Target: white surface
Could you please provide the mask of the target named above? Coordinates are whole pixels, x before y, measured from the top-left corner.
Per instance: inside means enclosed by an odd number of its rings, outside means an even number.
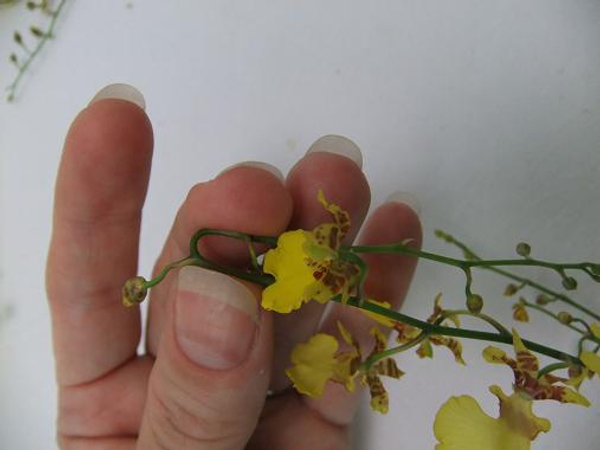
[[[371,180],[375,205],[396,189],[413,191],[422,205],[426,248],[452,252],[432,236],[438,226],[470,241],[481,254],[511,257],[516,241],[528,240],[539,258],[600,260],[600,203],[600,3],[594,0],[478,1],[254,1],[134,1],[131,9],[125,1],[70,1],[57,28],[57,39],[50,43],[24,83],[16,105],[0,104],[2,275],[0,304],[14,304],[14,315],[0,331],[0,449],[54,448],[55,394],[48,314],[44,295],[43,274],[49,231],[53,184],[62,142],[70,121],[100,87],[117,80],[132,83],[144,93],[155,131],[156,151],[143,231],[141,273],[148,273],[175,212],[189,187],[240,160],[265,160],[287,171],[319,135],[330,133],[346,134],[364,150],[364,169]],[[434,361],[420,361],[410,353],[399,359],[407,377],[397,383],[388,383],[392,397],[391,413],[384,418],[363,412],[358,448],[433,448],[432,422],[439,405],[453,394],[469,393],[479,399],[489,413],[496,414],[495,402],[486,387],[494,382],[509,389],[510,372],[485,364],[479,355],[483,345],[466,345],[468,369],[456,366],[442,348]],[[591,409],[540,402],[535,411],[553,421],[553,431],[535,441],[534,449],[598,449],[600,392],[597,382],[585,391],[595,404]],[[443,290],[447,305],[460,305],[462,280],[454,271],[421,263],[405,311],[422,316],[428,315],[434,295]],[[13,72],[5,60],[13,46],[10,41],[15,21],[27,25],[18,10],[0,10],[0,74],[5,85]],[[537,319],[523,330],[528,337],[555,341],[557,347],[574,351],[574,335],[548,331],[548,321]],[[485,275],[476,278],[476,288],[499,303],[489,307],[509,318],[509,303],[500,296],[505,282]],[[587,282],[578,297],[588,305],[599,296]],[[553,283],[554,277],[536,274],[535,278]]]

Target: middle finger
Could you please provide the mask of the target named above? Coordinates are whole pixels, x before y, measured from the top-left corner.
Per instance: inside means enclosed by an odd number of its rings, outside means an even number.
[[[340,136],[329,135],[321,138],[312,145],[306,156],[299,161],[290,172],[287,178],[287,188],[293,199],[294,210],[289,228],[310,230],[323,223],[332,221],[331,216],[317,200],[317,190],[322,190],[329,202],[334,203],[350,214],[351,228],[344,240],[344,244],[350,244],[357,234],[367,213],[370,203],[370,188],[361,169],[362,157],[359,149],[352,141]],[[270,389],[275,392],[280,392],[291,384],[285,373],[285,368],[289,366],[289,357],[296,344],[305,340],[315,332],[322,317],[325,306],[314,301],[306,304],[299,310],[288,314],[275,315],[274,328],[274,355],[272,379]]]

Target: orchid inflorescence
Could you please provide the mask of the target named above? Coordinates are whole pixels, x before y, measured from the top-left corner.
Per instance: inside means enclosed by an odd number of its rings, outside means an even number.
[[[252,235],[234,231],[201,229],[191,238],[189,256],[166,266],[155,278],[148,280],[138,276],[127,281],[123,289],[123,301],[128,307],[142,302],[151,288],[161,282],[170,270],[189,265],[212,269],[263,286],[262,308],[284,314],[300,309],[307,302],[335,302],[358,309],[373,320],[371,351],[365,352],[345,324],[338,320],[336,335],[320,332],[294,348],[290,356],[291,366],[285,371],[299,393],[319,398],[330,381],[341,385],[352,393],[358,384],[368,387],[371,397],[371,408],[383,414],[389,410],[389,399],[381,377],[398,379],[404,375],[392,357],[415,347],[419,358],[433,357],[433,346],[447,347],[458,364],[463,364],[461,338],[513,345],[514,358],[495,346],[486,347],[482,357],[489,363],[509,366],[514,375],[513,392],[507,396],[498,385],[489,389],[499,399],[500,415],[495,419],[485,414],[471,396],[452,397],[438,410],[433,430],[438,441],[437,450],[528,449],[537,435],[550,429],[548,420],[537,417],[532,412],[532,402],[547,399],[586,406],[591,404],[579,391],[582,383],[600,374],[600,315],[579,304],[564,292],[557,292],[506,269],[511,266],[532,266],[550,269],[558,273],[567,292],[577,288],[577,280],[571,274],[580,272],[600,283],[600,264],[588,262],[563,264],[531,258],[531,247],[525,243],[517,244],[517,259],[484,260],[450,234],[437,230],[436,236],[461,249],[465,259],[457,259],[421,250],[410,240],[383,245],[363,246],[346,246],[341,243],[350,228],[350,216],[338,206],[327,201],[323,191],[318,191],[317,199],[332,216],[332,221],[318,226],[312,230],[291,230],[277,237]],[[432,314],[425,321],[395,311],[385,299],[366,298],[364,288],[368,267],[361,255],[369,253],[405,255],[430,260],[459,268],[465,275],[465,308],[453,310],[442,308],[441,294],[436,297]],[[534,303],[521,296],[513,306],[513,319],[523,322],[529,321],[529,311],[538,311],[548,316],[559,325],[568,327],[579,334],[578,355],[572,355],[538,343],[523,339],[516,330],[510,331],[497,320],[483,312],[484,302],[481,295],[472,291],[472,270],[476,268],[490,270],[511,280],[503,294],[510,298],[527,287],[540,293]],[[245,270],[222,265],[206,259],[199,250],[200,240],[208,236],[225,236],[247,243],[252,264]],[[479,319],[493,328],[494,332],[463,328],[460,320],[463,315]],[[552,358],[557,361],[541,368],[535,353]],[[555,312],[548,307],[562,303],[575,311]],[[256,245],[271,247],[262,260],[257,256]],[[388,345],[388,333],[395,333],[395,345]],[[564,376],[555,375],[560,370],[566,371]],[[598,322],[588,323],[586,316]]]
[[[15,100],[16,95],[20,82],[34,60],[40,53],[47,41],[53,37],[57,20],[62,11],[67,0],[62,0],[55,2],[48,0],[40,0],[38,1],[27,1],[25,4],[27,10],[40,12],[42,15],[47,17],[47,26],[31,25],[28,30],[28,33],[24,34],[19,31],[14,31],[13,36],[13,41],[18,47],[17,51],[10,53],[9,60],[17,69],[17,73],[13,80],[6,88],[8,94],[6,99],[10,102]],[[8,0],[3,3],[15,3],[17,2]]]

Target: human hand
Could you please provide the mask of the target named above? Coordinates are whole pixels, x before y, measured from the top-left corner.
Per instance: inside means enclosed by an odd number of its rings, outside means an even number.
[[[122,86],[105,89],[74,121],[67,136],[56,185],[53,230],[47,266],[47,289],[52,318],[59,401],[57,432],[61,449],[209,449],[349,449],[349,429],[357,406],[358,394],[349,394],[339,385],[329,384],[322,399],[299,396],[292,388],[284,373],[292,347],[320,329],[335,334],[335,321],[340,319],[365,348],[369,344],[370,319],[351,309],[334,305],[324,318],[324,306],[312,301],[295,314],[278,315],[259,309],[260,289],[224,275],[189,266],[170,276],[153,290],[150,302],[145,355],[136,354],[141,334],[140,308],[124,308],[120,298],[124,281],[136,274],[141,213],[149,179],[153,141],[151,123],[141,107],[144,99],[134,90]],[[213,180],[193,186],[179,211],[156,266],[161,267],[188,254],[189,239],[196,230],[206,227],[236,230],[259,235],[277,235],[289,228],[311,228],[330,219],[316,200],[317,189],[322,189],[329,199],[350,213],[353,225],[346,241],[354,240],[370,206],[370,188],[360,168],[361,154],[353,143],[341,137],[325,137],[316,142],[284,180],[271,165],[243,164],[227,169]],[[421,232],[418,216],[408,205],[393,200],[377,208],[363,228],[360,241],[366,244],[387,243],[412,238],[420,246]],[[408,288],[417,261],[407,257],[379,255],[366,257],[370,270],[366,286],[367,296],[392,301],[399,308]],[[203,243],[203,254],[231,265],[246,265],[246,248],[239,243],[212,238]],[[266,398],[269,389],[276,393]]]

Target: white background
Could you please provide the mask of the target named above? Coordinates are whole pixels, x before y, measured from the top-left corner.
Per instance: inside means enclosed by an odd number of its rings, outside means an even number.
[[[412,191],[421,201],[426,248],[455,254],[432,235],[440,227],[471,243],[476,251],[490,257],[512,256],[515,242],[530,241],[536,257],[563,260],[600,260],[600,4],[597,0],[405,1],[188,1],[127,0],[68,1],[56,34],[30,72],[15,104],[0,103],[1,202],[1,309],[12,308],[12,316],[0,323],[0,449],[53,449],[56,404],[48,311],[45,302],[43,274],[49,236],[53,185],[63,139],[70,121],[102,86],[119,80],[133,84],[144,93],[154,126],[156,149],[142,237],[140,274],[148,274],[176,210],[191,184],[215,176],[223,167],[242,160],[264,160],[288,170],[318,136],[331,133],[348,135],[362,148],[375,205],[396,189]],[[497,404],[486,388],[495,382],[510,390],[511,372],[484,362],[480,356],[484,344],[465,344],[466,368],[455,365],[445,349],[437,350],[435,359],[422,361],[410,352],[398,360],[407,375],[399,382],[388,382],[392,398],[390,415],[383,417],[362,410],[355,448],[432,449],[435,441],[431,427],[438,407],[453,394],[472,394],[490,414],[497,415]],[[600,386],[597,381],[583,390],[594,403],[591,409],[548,402],[537,402],[535,412],[552,420],[553,430],[533,443],[538,449],[598,449],[599,436]],[[444,292],[446,306],[461,306],[461,273],[421,262],[404,312],[428,316],[435,293]],[[0,82],[7,85],[15,71],[6,61],[13,48],[12,31],[40,21],[20,7],[0,10]],[[526,337],[552,342],[558,348],[575,352],[575,335],[550,328],[551,322],[533,313],[533,323],[518,327]],[[476,289],[488,298],[486,308],[510,324],[510,301],[501,296],[505,281],[483,273],[476,277]],[[575,297],[599,309],[598,287],[580,279],[582,287]],[[531,271],[532,277],[556,287],[560,284],[554,275]]]

